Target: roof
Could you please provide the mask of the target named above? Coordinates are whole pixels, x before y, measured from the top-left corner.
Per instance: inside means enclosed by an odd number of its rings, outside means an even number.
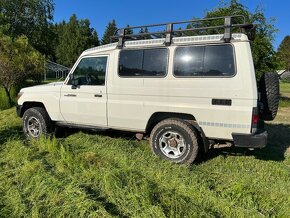
[[[277,70],[277,74],[279,75],[283,74],[286,70]]]
[[[288,79],[290,78],[290,72],[285,70],[283,73],[279,74],[279,76],[281,80]]]
[[[174,37],[172,40],[172,45],[196,44],[197,43],[224,43],[226,42],[222,41],[224,35],[222,34],[219,34],[215,35],[206,35],[196,36],[178,37]],[[150,39],[142,40],[126,41],[124,44],[124,48],[145,47],[161,46],[165,46],[165,38],[160,38],[156,39]],[[92,48],[89,49],[83,52],[82,56],[91,54],[96,53],[117,49],[118,43],[116,42],[117,43],[113,43],[96,47]],[[248,39],[247,35],[246,35],[242,33],[234,33],[236,34],[232,34],[233,41],[247,41]]]
[[[56,63],[48,60],[45,65],[46,69],[56,72],[57,72],[61,71],[59,72],[68,71],[71,69],[67,67]]]

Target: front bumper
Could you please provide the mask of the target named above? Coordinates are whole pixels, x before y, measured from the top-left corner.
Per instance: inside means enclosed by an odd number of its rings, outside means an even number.
[[[18,117],[21,117],[22,105],[16,105],[16,112]]]
[[[235,146],[237,147],[256,148],[263,148],[266,146],[267,142],[268,134],[266,130],[259,130],[254,134],[249,134],[233,133],[232,135],[234,142]]]

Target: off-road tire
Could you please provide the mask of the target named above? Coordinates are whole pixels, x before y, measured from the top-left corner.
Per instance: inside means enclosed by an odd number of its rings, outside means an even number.
[[[198,154],[198,136],[194,128],[187,122],[180,119],[167,119],[160,122],[155,126],[151,132],[150,139],[150,143],[152,151],[154,154],[170,161],[181,164],[191,164],[196,158]],[[180,157],[176,158],[171,158],[165,155],[162,151],[160,147],[160,140],[163,134],[164,134],[168,131],[172,131],[176,132],[182,136],[184,140],[186,145],[185,149],[183,153]]]
[[[23,116],[23,131],[26,138],[30,139],[32,138],[37,139],[41,137],[42,136],[50,136],[52,132],[52,123],[50,118],[45,109],[40,107],[34,107],[27,110],[26,110]],[[32,118],[32,117],[37,119],[39,122],[39,134],[37,137],[32,135],[29,130],[28,125],[29,119]]]
[[[263,106],[260,110],[260,118],[263,120],[269,121],[274,120],[277,114],[279,102],[279,78],[277,73],[276,73],[270,72],[272,73],[264,73],[259,82],[259,92],[261,93],[260,100],[262,102]]]

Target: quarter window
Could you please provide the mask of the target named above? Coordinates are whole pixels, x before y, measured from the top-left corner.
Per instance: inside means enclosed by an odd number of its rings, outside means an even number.
[[[168,55],[168,52],[166,48],[160,49],[154,49],[132,50],[124,50],[120,52],[119,71],[119,75],[123,77],[161,77],[166,75]]]
[[[105,79],[107,64],[107,57],[87,57],[89,58],[84,58],[81,60],[73,73],[75,81],[76,80],[78,80],[78,84],[81,85],[105,85]],[[71,81],[69,81],[68,84],[71,85]]]
[[[174,60],[174,75],[182,77],[227,77],[235,75],[235,70],[233,52],[233,47],[230,45],[208,45],[206,46],[200,46],[180,47],[176,49]]]

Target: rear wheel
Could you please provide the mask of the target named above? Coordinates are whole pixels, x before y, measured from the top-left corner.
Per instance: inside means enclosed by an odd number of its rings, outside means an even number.
[[[26,137],[27,138],[33,138],[37,139],[41,137],[42,135],[46,136],[52,133],[51,129],[52,125],[51,121],[45,109],[40,107],[34,107],[25,111],[25,112],[23,116],[23,130]]]
[[[198,143],[196,131],[194,129],[190,124],[182,120],[176,119],[167,119],[162,121],[155,126],[152,131],[150,137],[150,142],[153,153],[161,157],[176,163],[183,163],[190,164],[196,159],[198,152]]]

